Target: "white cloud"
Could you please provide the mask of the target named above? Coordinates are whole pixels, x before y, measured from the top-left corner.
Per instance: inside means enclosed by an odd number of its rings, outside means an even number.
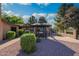
[[[48,6],[50,4],[48,3],[44,3],[45,6]]]
[[[44,13],[34,13],[31,15],[36,16],[44,16],[45,18],[46,14]]]
[[[14,15],[14,13],[10,10],[8,11],[3,11],[2,13],[4,14],[5,13],[9,15]]]
[[[19,14],[12,12],[14,11],[8,10],[10,11],[4,11],[3,9],[2,14],[6,14],[5,13],[9,15],[10,16],[14,16],[12,15],[17,16],[21,16]]]
[[[17,16],[19,16],[23,18],[24,23],[27,23],[30,16],[28,15],[20,16],[19,14],[12,12],[14,11],[8,10],[10,11],[3,11],[2,14],[6,13],[7,14],[10,16],[14,16],[12,15]]]
[[[45,18],[46,14],[44,13],[39,13],[38,16],[44,16]]]
[[[35,16],[39,15],[36,13],[31,14],[34,16]]]
[[[35,3],[40,6],[41,5],[47,6],[51,3]],[[3,6],[6,6],[16,4],[14,3],[2,3]],[[17,4],[24,5],[31,5],[33,3],[19,3]]]
[[[31,17],[28,15],[24,15],[23,18],[25,19]]]
[[[18,3],[21,5],[31,5],[31,3]]]
[[[51,16],[56,16],[58,14],[54,13],[51,13],[47,15]]]
[[[3,6],[9,5],[6,3],[2,3],[2,7]]]
[[[37,3],[37,4],[40,8],[44,8],[50,4],[48,3]]]
[[[3,6],[6,6],[15,4],[16,3],[2,3]],[[31,3],[18,3],[16,4],[24,5],[31,5]]]
[[[26,23],[28,22],[30,16],[29,15],[25,15],[21,18],[23,18],[25,24]]]
[[[2,7],[3,6],[13,5],[13,3],[2,3]]]
[[[46,18],[48,22],[49,23],[53,25],[54,23],[54,17],[58,14],[53,13],[49,13],[51,14],[48,14]]]
[[[13,3],[3,3],[1,4],[2,8],[1,6],[2,10],[7,9],[9,5],[13,5]]]
[[[40,16],[44,16],[47,20],[53,20],[56,15],[55,13],[48,13],[50,14],[42,13],[33,13],[32,15],[36,17],[37,18],[42,17]]]
[[[10,5],[16,4],[14,3],[2,3],[2,6],[7,7]],[[16,3],[20,5],[26,5],[24,6],[28,5],[31,5],[31,3]]]
[[[26,15],[22,16],[24,23],[27,23],[29,19],[29,17],[33,15],[33,17],[34,15],[38,22],[39,18],[39,17],[44,16],[48,22],[48,23],[53,24],[54,20],[54,17],[58,14],[52,13],[47,14],[45,13],[34,13],[31,15]],[[12,12],[14,11],[8,10],[10,11],[5,11],[2,13],[6,13],[11,16],[11,15],[20,16],[19,14]]]
[[[47,15],[47,18],[52,18],[56,16],[58,14],[52,13],[51,13]]]
[[[37,21],[40,19],[38,18],[42,16],[46,17],[46,14],[44,13],[34,13],[31,15],[36,16],[34,17],[38,20]]]
[[[47,6],[50,4],[48,3],[37,3],[38,5],[42,5]]]

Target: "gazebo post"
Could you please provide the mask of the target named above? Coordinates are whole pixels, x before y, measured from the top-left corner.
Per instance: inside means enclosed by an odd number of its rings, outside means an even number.
[[[44,35],[45,37],[43,38],[46,38],[46,28],[44,28]]]
[[[39,27],[42,28],[41,30],[42,30],[39,34],[42,34],[40,35],[41,38],[41,35],[42,35],[43,38],[47,38],[48,35],[48,33],[47,33],[47,28],[48,28],[48,30],[50,29],[48,27],[50,27],[51,25],[50,24],[44,23],[41,24],[41,23],[35,23],[31,25],[34,29],[35,34],[38,34],[38,33],[37,33],[38,31],[36,32],[36,28],[39,28]],[[49,35],[50,35],[50,31],[49,31]],[[41,33],[42,32],[42,33]]]

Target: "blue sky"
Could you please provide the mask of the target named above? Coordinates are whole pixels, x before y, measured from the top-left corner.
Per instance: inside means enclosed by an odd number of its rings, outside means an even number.
[[[7,3],[9,4],[3,4],[2,9],[3,9],[3,13],[4,12],[11,15],[12,14],[17,15],[23,17],[25,23],[27,23],[28,20],[31,15],[32,17],[32,15],[36,17],[37,19],[38,20],[40,16],[42,16],[46,17],[46,19],[48,22],[49,23],[53,24],[54,20],[53,19],[55,16],[58,10],[61,5],[60,3],[28,3],[24,4],[26,3],[22,4],[24,3],[15,4],[17,3],[11,4]]]
[[[21,3],[17,4],[19,3],[13,3],[9,4],[11,3],[5,3],[7,4],[2,4],[2,9],[3,13],[7,13],[7,14],[19,16],[23,17],[24,22],[27,23],[28,20],[31,15],[32,17],[32,15],[36,17],[37,19],[38,20],[40,16],[43,16],[47,18],[45,19],[49,22],[48,23],[52,24],[53,27],[54,19],[55,15],[57,14],[58,10],[62,4],[60,3],[23,3],[25,4]],[[79,7],[79,4],[75,4],[75,6]]]
[[[34,13],[47,13],[45,14],[53,13],[57,13],[58,9],[59,8],[61,4],[57,3],[46,4],[42,4],[38,3],[36,4],[34,3],[30,4],[26,3],[28,4],[4,4],[3,8],[5,9],[3,10],[9,11],[10,10],[15,13],[17,13],[21,15],[32,15]]]

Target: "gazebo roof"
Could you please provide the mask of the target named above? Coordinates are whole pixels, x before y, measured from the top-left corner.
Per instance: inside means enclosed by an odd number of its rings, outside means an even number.
[[[52,26],[48,23],[35,23],[30,26],[36,27],[34,26],[40,27],[38,26],[43,27],[41,26],[47,27]]]

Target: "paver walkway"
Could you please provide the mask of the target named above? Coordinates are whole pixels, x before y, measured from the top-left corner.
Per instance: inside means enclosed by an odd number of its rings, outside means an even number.
[[[55,39],[57,38],[53,38],[51,39],[45,39],[38,43],[37,43],[36,47],[37,45],[37,51],[28,55],[28,56],[68,56],[79,55],[79,43],[77,42],[78,43],[74,42],[76,43],[72,42],[71,42],[60,40]],[[0,55],[5,56],[17,56],[15,55],[20,56],[25,56],[28,54],[26,54],[21,50],[20,43],[20,39],[15,39],[14,42],[16,43],[13,43],[10,45],[2,49],[0,49]],[[12,42],[14,41],[10,41],[9,43]],[[5,42],[4,46],[6,44]]]
[[[79,40],[69,37],[64,37],[54,36],[55,39],[58,40],[58,41],[71,49],[76,52],[74,55],[78,55],[79,57]]]

